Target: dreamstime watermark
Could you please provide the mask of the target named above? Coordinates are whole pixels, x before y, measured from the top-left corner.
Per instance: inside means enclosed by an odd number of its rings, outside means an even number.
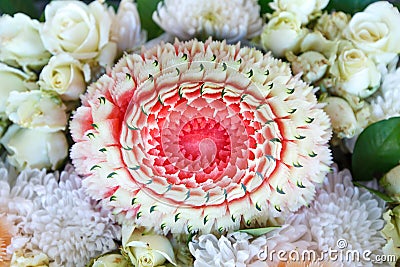
[[[370,262],[375,263],[396,262],[397,258],[395,255],[373,255],[372,251],[367,249],[362,251],[357,250],[353,249],[348,249],[348,243],[346,239],[341,238],[337,240],[335,249],[331,248],[324,250],[319,253],[313,250],[306,250],[302,251],[292,250],[288,251],[284,250],[269,250],[267,245],[258,254],[258,259],[262,261],[270,261],[272,262],[277,260],[283,262],[321,262],[325,261],[338,262]]]

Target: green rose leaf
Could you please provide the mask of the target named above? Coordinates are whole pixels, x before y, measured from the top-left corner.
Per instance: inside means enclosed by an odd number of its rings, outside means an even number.
[[[253,237],[257,237],[265,234],[280,227],[281,226],[274,226],[272,227],[261,228],[247,229],[243,229],[239,230],[239,232],[243,232],[253,236]]]
[[[353,178],[356,180],[370,180],[376,177],[380,177],[394,167],[399,164],[400,160],[400,117],[395,117],[390,119],[377,122],[369,126],[361,133],[356,142],[352,158],[352,164]]]
[[[374,2],[376,2],[379,0],[353,0],[349,1],[337,0],[330,0],[330,1],[326,9],[329,11],[342,11],[346,13],[353,14],[357,12],[363,11],[368,5]],[[391,2],[395,6],[399,8],[400,4],[396,1],[388,1]]]
[[[142,29],[146,30],[147,32],[147,39],[150,40],[159,36],[163,33],[163,30],[153,21],[152,16],[153,13],[157,8],[158,3],[162,0],[137,0],[137,8],[139,13],[141,24]]]

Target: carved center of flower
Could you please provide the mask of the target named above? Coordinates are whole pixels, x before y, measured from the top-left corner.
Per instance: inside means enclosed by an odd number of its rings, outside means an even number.
[[[203,118],[196,118],[186,123],[183,127],[179,134],[179,144],[180,150],[186,159],[196,162],[199,168],[206,170],[215,161],[218,165],[220,161],[227,162],[230,154],[230,140],[229,135],[225,128],[218,122],[209,118],[201,117]]]

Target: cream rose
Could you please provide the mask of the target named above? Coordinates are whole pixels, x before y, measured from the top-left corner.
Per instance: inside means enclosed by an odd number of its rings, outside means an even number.
[[[294,74],[302,73],[302,79],[308,83],[312,83],[321,79],[325,74],[328,68],[329,63],[325,56],[318,52],[312,51],[307,51],[298,56],[296,56],[291,52],[286,53],[287,60],[291,63],[292,69]]]
[[[321,32],[317,31],[307,33],[305,37],[302,40],[300,46],[300,51],[302,52],[313,51],[318,52],[322,54],[327,58],[331,58],[332,54],[336,52],[337,48],[337,44],[335,41],[329,40],[324,37]]]
[[[141,31],[141,24],[138,12],[135,3],[133,3],[133,0],[122,0],[119,5],[117,13],[113,18],[111,33],[111,38],[118,46],[118,53],[120,54],[124,51],[133,51],[141,46],[146,40],[146,33]]]
[[[381,232],[388,242],[383,248],[383,251],[390,255],[395,255],[398,259],[400,256],[400,205],[396,205],[393,209],[390,209],[382,215],[386,223],[384,227]],[[391,266],[397,266],[394,262],[390,262]]]
[[[53,91],[60,95],[61,99],[66,101],[73,100],[78,100],[80,96],[86,89],[86,82],[88,82],[90,78],[90,69],[88,65],[83,65],[77,60],[68,54],[63,53],[52,57],[47,65],[43,69],[40,75],[38,84],[42,90]]]
[[[41,25],[37,20],[33,20],[26,15],[21,13],[17,13],[12,17],[8,15],[3,15],[0,19],[0,60],[14,66],[30,67],[35,68],[45,65],[48,61],[51,55],[45,48],[40,37],[39,32]]]
[[[363,51],[354,47],[350,42],[344,41],[339,41],[338,48],[336,55],[331,57],[330,61],[331,63],[330,73],[333,77],[334,85],[337,91],[341,91],[342,90],[350,94],[363,98],[367,97],[373,94],[379,87],[381,79],[381,75],[378,69],[372,60],[366,56]]]
[[[62,101],[56,96],[50,95],[37,90],[25,92],[11,92],[8,98],[6,106],[6,113],[11,121],[25,128],[34,128],[46,132],[55,132],[65,129],[67,122],[66,108]]]
[[[96,259],[91,266],[92,267],[126,267],[130,266],[128,262],[122,255],[116,254],[107,254]]]
[[[68,53],[73,57],[80,60],[87,60],[96,59],[102,64],[111,64],[116,55],[116,44],[110,42],[110,33],[112,17],[105,6],[98,1],[94,1],[87,5],[80,1],[52,1],[45,7],[45,21],[40,33],[45,47],[53,54],[58,54],[64,52]],[[101,62],[102,61],[110,61],[112,62]]]
[[[294,13],[300,20],[302,24],[307,24],[309,21],[311,19],[324,8],[329,4],[329,0],[275,0],[269,4],[272,9],[279,12],[286,11]]]
[[[380,183],[385,190],[388,195],[389,195],[397,201],[400,201],[400,165],[397,166],[393,168],[387,173],[385,175],[380,181]]]
[[[356,47],[362,50],[366,53],[372,55],[377,63],[382,63],[386,64],[392,60],[400,51],[400,33],[398,29],[400,24],[400,14],[397,8],[388,2],[386,1],[381,1],[370,4],[363,12],[356,13],[351,19],[347,27],[344,31],[344,36],[355,44]]]
[[[0,118],[5,118],[7,117],[5,113],[6,107],[6,102],[9,96],[10,92],[15,91],[21,92],[28,90],[28,84],[27,80],[31,77],[29,75],[17,69],[8,66],[0,62],[0,79],[1,83],[0,90]]]
[[[348,103],[343,98],[337,97],[332,97],[330,96],[323,100],[326,104],[324,110],[328,115],[330,119],[332,125],[333,131],[339,138],[349,138],[353,137],[356,133],[357,127],[357,121],[354,113],[352,109]]]
[[[170,242],[165,236],[157,235],[153,233],[148,232],[144,232],[144,229],[138,228],[134,225],[128,224],[123,224],[122,229],[122,242],[123,250],[129,257],[134,266],[141,267],[147,267],[160,266],[168,260],[172,264],[176,266],[174,253],[172,246]]]
[[[68,146],[65,134],[61,131],[55,132],[45,132],[34,129],[20,128],[18,125],[14,124],[9,127],[4,135],[0,140],[0,144],[4,146],[8,153],[7,160],[20,171],[27,167],[34,168],[44,168],[56,170],[68,155]]]
[[[322,33],[324,37],[325,37],[330,40],[334,40],[339,39],[342,37],[342,33],[345,28],[346,28],[351,17],[350,15],[340,11],[338,12],[333,12],[330,14],[325,13],[318,19],[314,29]]]
[[[278,57],[283,57],[286,51],[291,51],[295,53],[299,50],[299,46],[301,39],[307,34],[307,30],[301,27],[301,22],[298,17],[294,14],[290,12],[281,12],[271,18],[267,24],[264,28],[261,37],[261,42],[265,50],[271,50],[274,55]]]
[[[34,253],[23,253],[22,251],[18,251],[13,253],[12,257],[11,264],[10,266],[17,267],[28,267],[26,266],[33,267],[46,267],[50,264],[48,256],[45,254],[40,252]]]

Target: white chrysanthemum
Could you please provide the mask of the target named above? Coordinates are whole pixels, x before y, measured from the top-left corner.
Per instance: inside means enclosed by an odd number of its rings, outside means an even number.
[[[333,166],[333,172],[328,175],[323,185],[317,191],[316,197],[309,207],[304,207],[287,219],[287,223],[294,225],[305,225],[311,233],[312,237],[312,241],[316,242],[315,250],[319,253],[330,249],[341,251],[340,246],[346,247],[342,250],[344,255],[343,262],[344,266],[373,266],[373,263],[362,258],[363,252],[367,250],[371,251],[370,259],[374,259],[374,255],[383,255],[382,248],[386,241],[380,233],[384,223],[382,216],[384,209],[384,202],[373,195],[365,189],[356,187],[352,183],[352,178],[349,170],[337,171],[337,166]],[[351,261],[346,261],[346,251],[355,250],[360,252],[360,261],[355,261],[350,258]]]
[[[201,235],[197,241],[189,243],[189,247],[190,251],[195,258],[194,267],[209,267],[207,266],[224,267],[231,266],[244,267],[254,256],[258,254],[262,247],[256,244],[252,244],[248,241],[253,237],[245,233],[236,232],[218,238],[212,234]]]
[[[27,252],[36,250],[44,252],[51,260],[53,266],[85,266],[90,258],[116,248],[114,239],[119,238],[120,230],[114,223],[114,219],[108,211],[102,209],[97,202],[86,195],[81,185],[81,178],[74,172],[73,167],[69,166],[59,175],[55,173],[46,174],[45,170],[24,170],[16,178],[9,174],[6,168],[0,168],[0,200],[1,208],[0,213],[5,213],[9,221],[18,227],[18,232],[13,238],[12,243],[8,248],[8,252],[11,253],[19,249]]]
[[[389,73],[385,76],[381,86],[380,93],[375,98],[371,100],[371,109],[372,111],[371,118],[373,122],[393,117],[400,116],[400,102],[398,101],[400,98],[400,68],[395,71]]]
[[[304,225],[298,224],[299,225],[293,224],[294,225],[286,224],[281,227],[281,228],[266,235],[261,236],[253,240],[251,244],[257,247],[261,248],[257,254],[248,262],[248,266],[251,267],[265,266],[278,263],[279,259],[277,255],[278,251],[286,251],[287,253],[284,257],[288,258],[290,251],[298,251],[300,254],[304,251],[309,249],[315,245],[311,239],[311,234],[308,228]],[[276,251],[275,255],[272,251]]]
[[[111,39],[117,43],[119,53],[126,51],[128,52],[133,51],[139,47],[145,42],[146,38],[146,33],[141,30],[141,26],[139,14],[137,10],[136,4],[131,0],[121,0],[116,14],[112,16],[113,20],[111,27]]]
[[[24,171],[18,176],[14,168],[4,164],[0,160],[0,217],[5,219],[20,232],[26,223],[27,219],[34,207],[33,199],[37,196],[37,192],[43,191],[43,186],[40,186],[41,179],[45,180],[47,176],[45,170],[40,171],[36,169],[27,171]],[[32,181],[32,184],[38,184],[34,188],[29,181]],[[37,182],[38,178],[40,182]]]
[[[181,39],[186,40],[196,37],[205,37],[212,36],[219,39],[224,39],[228,42],[233,43],[245,38],[249,39],[260,34],[262,27],[262,20],[260,16],[260,7],[256,0],[211,0],[207,1],[187,0],[164,0],[158,4],[157,10],[153,14],[153,20],[168,33],[173,35]]]
[[[223,236],[218,240],[214,235],[210,234],[200,236],[198,241],[189,244],[190,251],[195,258],[194,267],[211,266],[249,266],[253,267],[262,266],[267,266],[266,264],[278,263],[279,260],[276,254],[271,256],[270,252],[274,250],[277,252],[281,250],[286,251],[296,250],[301,252],[315,245],[311,240],[311,235],[305,225],[290,225],[286,224],[279,229],[268,234],[264,235],[252,240],[252,236],[244,233],[237,232],[229,234],[227,237]]]
[[[277,267],[339,267],[342,266],[338,263],[332,262],[324,262],[326,261],[319,262],[315,262],[299,261],[301,262],[295,261],[297,262],[284,262],[280,263]]]

